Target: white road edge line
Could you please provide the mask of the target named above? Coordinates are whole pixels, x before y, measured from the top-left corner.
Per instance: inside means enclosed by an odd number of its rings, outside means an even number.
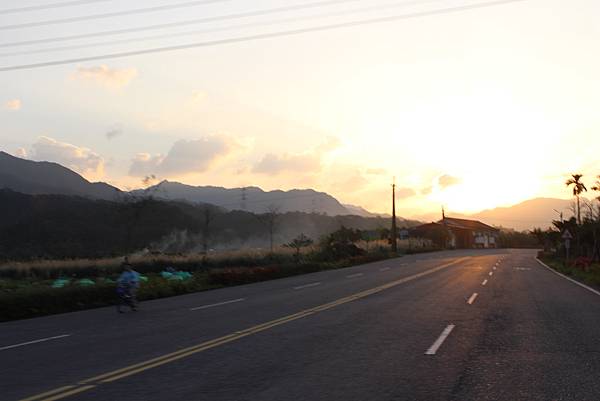
[[[65,335],[51,336],[53,337],[44,338],[36,340],[26,342],[7,346],[1,347],[0,346],[0,351],[14,348],[32,344],[58,339],[70,336],[72,334],[63,334]]]
[[[451,324],[446,327],[438,338],[432,345],[425,353],[425,355],[435,355],[437,351],[441,346],[452,331],[455,327],[455,324]]]
[[[379,271],[386,271],[390,270],[390,267],[386,267],[379,269]]]
[[[592,292],[597,295],[600,295],[600,292],[586,285],[563,274],[558,272],[547,265],[539,259],[535,258],[540,264],[548,269],[552,272],[570,281],[575,284]]]
[[[357,273],[355,274],[347,275],[346,278],[354,278],[359,277],[364,275],[364,273]]]
[[[483,283],[482,281],[482,286],[485,286],[487,284],[488,280],[486,279],[484,279]]]
[[[474,302],[478,295],[478,293],[473,293],[471,297],[468,299],[467,303],[471,305]]]
[[[190,312],[191,311],[199,310],[204,309],[219,306],[233,303],[240,302],[245,300],[245,298],[238,298],[240,299],[236,299],[222,302],[218,303],[200,306],[198,307],[190,308]]]
[[[298,290],[306,288],[314,287],[319,285],[322,283],[320,282],[313,282],[315,283],[311,283],[294,287],[293,288],[294,290]]]

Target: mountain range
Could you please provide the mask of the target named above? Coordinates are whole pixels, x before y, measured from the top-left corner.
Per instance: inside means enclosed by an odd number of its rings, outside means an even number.
[[[315,213],[332,216],[345,215],[357,215],[363,217],[379,217],[360,207],[351,205],[343,205],[331,195],[310,189],[302,189],[265,191],[257,187],[229,188],[210,186],[193,186],[165,180],[151,187],[125,192],[111,185],[100,182],[94,183],[90,182],[77,173],[57,163],[32,161],[16,157],[0,150],[0,189],[8,189],[25,194],[36,195],[46,194],[79,196],[90,199],[109,200],[121,200],[130,195],[138,197],[149,196],[157,199],[183,201],[198,204],[212,204],[227,210],[243,210],[254,213],[263,213],[270,210],[280,213],[293,212]]]
[[[95,199],[110,200],[117,199],[123,192],[117,188],[102,182],[92,183],[73,171],[59,164],[51,162],[36,162],[15,157],[0,150],[0,188],[10,189],[21,193],[34,195],[51,194],[72,195]]]
[[[353,214],[336,199],[327,193],[315,191],[311,189],[296,189],[288,191],[277,190],[273,191],[264,191],[258,187],[228,188],[209,186],[193,186],[165,180],[154,186],[141,190],[132,191],[133,195],[150,194],[158,199],[186,201],[194,203],[209,203],[230,210],[243,210],[255,213],[264,213],[268,211],[276,211],[280,213],[293,212],[318,213],[332,216]]]
[[[329,194],[309,189],[302,189],[265,191],[257,187],[229,188],[210,186],[192,186],[176,182],[164,181],[145,189],[126,192],[103,182],[90,182],[75,172],[57,163],[32,161],[16,157],[0,150],[0,189],[4,188],[26,194],[37,195],[42,194],[71,195],[100,200],[121,200],[131,196],[151,196],[156,199],[183,201],[195,204],[212,204],[227,210],[240,210],[255,213],[263,213],[270,210],[280,213],[298,212],[324,214],[329,216],[352,215],[364,217],[390,217],[372,213],[359,206],[343,204]],[[491,209],[472,214],[447,213],[447,216],[480,220],[487,224],[520,230],[529,230],[536,227],[544,229],[551,226],[553,220],[559,219],[559,215],[556,211],[562,211],[565,219],[572,217],[571,206],[573,201],[566,199],[544,198],[536,198],[511,206]],[[413,220],[429,222],[440,220],[440,214],[430,214],[413,216]]]
[[[561,219],[559,213],[563,212],[563,218],[567,219],[573,216],[573,212],[571,210],[572,200],[551,198],[535,198],[507,207],[501,207],[485,210],[472,214],[446,213],[446,217],[454,217],[479,220],[489,225],[500,227],[511,228],[519,231],[528,230],[535,228],[540,228],[545,229],[552,226],[552,221]],[[424,215],[414,216],[415,219],[428,222],[440,220],[441,216],[438,214],[426,214]]]

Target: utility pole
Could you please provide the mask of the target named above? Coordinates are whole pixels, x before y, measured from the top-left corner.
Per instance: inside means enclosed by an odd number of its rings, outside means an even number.
[[[395,178],[394,176],[392,187],[392,218],[391,237],[392,243],[391,241],[392,251],[393,253],[397,253],[397,232],[396,221],[395,198],[395,189],[396,185],[395,182]]]
[[[242,188],[241,201],[241,209],[245,211],[246,210],[247,192],[247,188],[245,187]]]

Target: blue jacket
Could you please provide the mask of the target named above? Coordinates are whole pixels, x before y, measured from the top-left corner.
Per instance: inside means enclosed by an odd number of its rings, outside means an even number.
[[[118,281],[119,286],[124,286],[128,287],[137,288],[139,285],[139,273],[138,273],[134,271],[125,271],[119,276]]]

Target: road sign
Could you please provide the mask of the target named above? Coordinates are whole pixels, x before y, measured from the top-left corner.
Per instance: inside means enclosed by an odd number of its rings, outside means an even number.
[[[565,229],[562,234],[562,239],[567,240],[569,240],[573,238],[572,234],[570,233],[568,229]]]

